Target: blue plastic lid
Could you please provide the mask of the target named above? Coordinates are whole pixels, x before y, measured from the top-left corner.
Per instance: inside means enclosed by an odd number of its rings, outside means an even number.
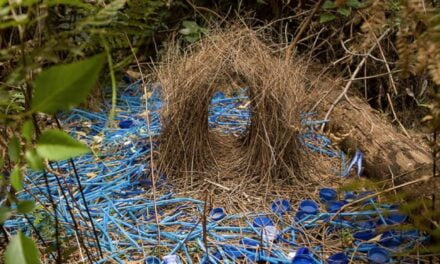
[[[359,231],[353,234],[353,236],[355,239],[362,240],[366,241],[369,240],[375,236],[376,234],[375,230],[371,230],[371,229],[369,230],[365,230]]]
[[[218,221],[222,219],[226,216],[225,212],[223,208],[217,207],[219,208],[213,208],[209,214],[209,217],[214,221]]]
[[[295,256],[292,261],[292,264],[315,264],[315,260],[310,256],[305,254],[298,254],[300,255],[295,255]]]
[[[381,238],[379,242],[382,245],[386,247],[396,247],[403,243],[404,238],[402,235],[402,233],[397,231],[391,230],[384,232],[381,236]]]
[[[280,215],[284,214],[292,209],[291,208],[289,201],[282,199],[278,200],[275,200],[271,205],[271,210],[275,213]]]
[[[125,129],[129,128],[133,125],[133,121],[131,120],[123,120],[119,122],[119,126],[121,129]]]
[[[152,256],[150,256],[146,258],[145,261],[146,264],[160,264],[161,262],[161,261],[158,257]]]
[[[400,224],[406,221],[407,217],[406,215],[399,213],[395,213],[391,214],[385,219],[387,223],[392,224]]]
[[[301,247],[297,249],[296,254],[297,255],[309,255],[310,253],[308,248],[306,247]]]
[[[353,192],[346,192],[344,195],[344,200],[347,200],[345,201],[350,202],[356,200],[357,198],[356,194]]]
[[[303,200],[300,204],[299,206],[300,210],[308,214],[316,214],[318,211],[318,207],[317,203],[311,200]]]
[[[372,247],[368,252],[367,257],[371,264],[372,263],[377,264],[381,264],[389,262],[390,258],[388,251],[382,248],[376,247]]]
[[[335,213],[339,211],[344,205],[345,203],[342,201],[330,201],[329,203],[328,201],[326,208],[327,206],[327,211],[331,213]]]
[[[273,221],[270,218],[262,216],[260,217],[256,217],[253,222],[253,226],[256,227],[275,226],[274,225]]]
[[[294,221],[297,222],[305,218],[305,217],[310,214],[308,214],[305,212],[301,211],[297,211],[296,215],[295,213]]]
[[[348,259],[346,254],[344,252],[340,252],[330,256],[327,261],[328,263],[329,264],[346,264],[348,263]]]
[[[361,229],[372,229],[376,227],[376,223],[374,221],[370,221],[366,220],[368,221],[361,221],[356,223],[356,226],[360,228]]]
[[[334,189],[330,188],[322,188],[321,190],[320,188],[319,194],[320,200],[323,202],[327,202],[336,200],[338,196],[337,192]]]

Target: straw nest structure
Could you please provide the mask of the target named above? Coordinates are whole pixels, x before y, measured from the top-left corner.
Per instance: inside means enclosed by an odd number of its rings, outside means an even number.
[[[162,85],[165,104],[162,114],[163,129],[160,140],[159,155],[159,169],[170,177],[185,177],[192,180],[206,177],[213,178],[240,177],[244,179],[264,181],[276,178],[286,180],[301,180],[304,176],[301,166],[303,159],[298,134],[300,114],[306,96],[303,78],[304,68],[300,62],[286,61],[261,40],[261,36],[254,31],[246,29],[224,31],[212,35],[192,46],[183,53],[174,48],[169,52],[162,65],[157,68],[156,77]],[[245,133],[238,137],[227,135],[212,131],[208,126],[209,106],[213,94],[218,91],[226,92],[248,86],[249,105],[251,114],[250,123]]]

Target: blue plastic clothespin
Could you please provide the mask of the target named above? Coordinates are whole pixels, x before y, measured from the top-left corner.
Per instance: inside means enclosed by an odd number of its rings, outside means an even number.
[[[360,177],[362,172],[362,164],[363,154],[360,150],[356,150],[356,152],[350,163],[344,172],[343,171],[342,177],[347,177],[350,173],[350,171],[355,165],[357,169],[357,176]]]

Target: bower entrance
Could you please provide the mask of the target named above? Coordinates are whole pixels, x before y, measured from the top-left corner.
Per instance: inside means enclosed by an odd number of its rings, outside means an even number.
[[[299,118],[305,95],[303,83],[302,68],[277,56],[273,56],[270,48],[260,41],[254,32],[246,30],[236,30],[215,35],[201,42],[182,55],[174,51],[168,54],[167,62],[158,68],[157,79],[163,86],[164,96],[166,105],[162,113],[163,130],[160,138],[159,155],[159,169],[171,177],[183,177],[190,179],[219,177],[218,179],[233,177],[254,177],[260,180],[276,178],[289,180],[302,178],[301,164],[302,156],[298,139]],[[248,87],[250,122],[246,132],[236,139],[211,130],[208,123],[210,102],[216,92],[228,93],[227,86],[236,88]]]

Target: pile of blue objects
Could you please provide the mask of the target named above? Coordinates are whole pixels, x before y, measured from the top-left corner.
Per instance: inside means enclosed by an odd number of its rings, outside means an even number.
[[[156,175],[157,199],[153,199],[151,175],[157,172],[151,170],[148,160],[152,151],[157,145],[156,138],[161,128],[159,111],[162,106],[160,89],[152,89],[146,104],[141,98],[139,82],[129,85],[118,97],[117,105],[116,126],[107,123],[108,111],[92,112],[76,109],[62,118],[63,126],[74,136],[91,146],[93,153],[73,159],[82,184],[83,191],[92,219],[85,213],[86,207],[72,175],[72,165],[67,161],[53,164],[53,170],[68,176],[61,179],[62,185],[58,184],[55,175],[48,173],[50,190],[48,194],[42,173],[27,173],[26,178],[26,191],[19,194],[20,199],[35,199],[41,204],[50,205],[49,194],[58,206],[56,213],[68,235],[73,235],[73,220],[68,208],[73,208],[73,216],[82,228],[89,231],[92,220],[98,232],[99,242],[106,256],[95,263],[138,261],[142,263],[217,263],[258,262],[265,261],[269,263],[348,263],[351,259],[357,262],[386,263],[394,261],[399,253],[428,239],[416,230],[400,231],[397,227],[408,220],[394,205],[382,204],[373,197],[365,200],[361,206],[349,205],[352,201],[364,197],[369,197],[370,193],[340,193],[330,188],[321,189],[317,200],[304,200],[294,204],[286,199],[274,200],[265,212],[244,212],[240,214],[228,214],[224,208],[219,207],[211,209],[205,226],[201,216],[204,211],[204,202],[190,197],[176,197],[172,184],[168,184],[165,175]],[[233,98],[217,92],[211,102],[209,122],[211,128],[227,133],[243,133],[249,124],[250,116],[247,97],[244,90]],[[309,128],[303,135],[304,147],[332,157],[345,159],[343,154],[331,148],[331,141],[314,131],[313,126],[319,123],[305,118],[304,125]],[[349,232],[351,240],[334,249],[309,238],[320,236],[323,227],[327,238],[336,241],[341,240],[341,234]],[[31,235],[32,230],[24,218],[17,217],[7,221],[3,226],[10,232],[23,231]],[[345,165],[341,176],[347,176],[353,168],[357,167],[356,174],[361,174],[362,158],[361,153]],[[87,246],[96,248],[92,232],[87,231]],[[149,114],[149,124],[145,119]],[[208,238],[204,241],[205,232]]]

